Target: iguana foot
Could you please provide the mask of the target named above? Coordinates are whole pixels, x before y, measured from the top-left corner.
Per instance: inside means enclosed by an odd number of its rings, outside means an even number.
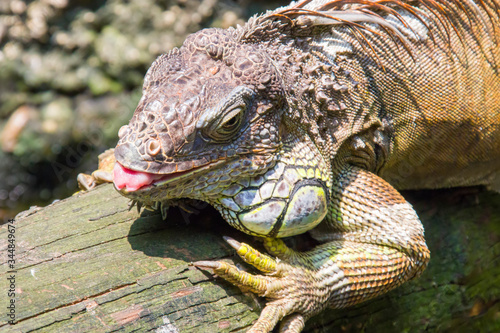
[[[114,165],[116,161],[114,154],[114,149],[108,149],[99,155],[98,158],[99,160],[98,169],[94,171],[91,175],[81,173],[77,176],[77,180],[79,188],[83,191],[87,191],[95,187],[100,184],[108,182],[113,182],[113,171]]]
[[[234,248],[242,259],[264,273],[266,275],[255,275],[239,270],[236,266],[220,261],[201,261],[192,263],[196,266],[205,269],[212,269],[216,274],[237,286],[244,291],[252,292],[260,296],[264,296],[269,300],[257,321],[248,332],[255,333],[266,333],[271,331],[279,321],[281,321],[280,332],[297,333],[303,329],[306,320],[327,307],[330,291],[327,285],[332,283],[336,279],[343,279],[341,271],[332,266],[330,268],[327,262],[331,262],[327,251],[319,249],[305,253],[300,253],[290,249],[281,240],[268,238],[264,242],[264,246],[270,254],[277,257],[277,260],[261,253],[245,243],[240,243],[233,239],[225,237],[226,241]],[[321,270],[315,267],[320,261],[325,261]]]

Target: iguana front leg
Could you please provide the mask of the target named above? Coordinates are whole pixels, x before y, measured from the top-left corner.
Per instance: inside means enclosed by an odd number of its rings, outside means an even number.
[[[113,170],[116,160],[114,154],[114,149],[109,149],[101,153],[98,157],[99,161],[97,170],[93,171],[91,175],[86,174],[82,173],[78,174],[77,178],[78,186],[82,191],[86,191],[90,190],[96,186],[103,183],[109,182],[109,183],[113,182]]]
[[[252,275],[224,262],[195,262],[197,267],[214,269],[215,273],[243,289],[265,297],[269,300],[258,320],[249,332],[269,332],[283,318],[280,332],[300,332],[308,318],[328,307],[341,308],[356,304],[384,293],[421,273],[429,261],[429,251],[425,243],[423,228],[414,210],[394,188],[374,174],[353,166],[345,166],[338,175],[333,184],[328,216],[322,224],[313,230],[313,236],[325,243],[307,252],[297,252],[290,249],[279,239],[266,239],[264,244],[269,254],[277,259],[260,253],[248,245],[228,240],[243,260],[265,273],[265,275]]]

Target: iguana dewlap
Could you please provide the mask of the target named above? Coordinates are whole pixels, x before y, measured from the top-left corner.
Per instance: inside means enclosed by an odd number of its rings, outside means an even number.
[[[251,18],[245,26],[234,29],[206,29],[189,36],[181,47],[159,57],[146,74],[142,97],[129,125],[122,127],[115,152],[114,183],[120,193],[148,207],[180,198],[200,199],[213,205],[231,225],[246,233],[263,237],[270,256],[259,253],[248,245],[227,239],[244,260],[262,271],[264,275],[251,275],[223,262],[196,262],[196,266],[213,269],[218,275],[245,289],[266,297],[269,301],[250,332],[269,332],[281,320],[281,332],[300,332],[308,318],[328,307],[346,307],[377,296],[422,273],[429,259],[423,228],[412,207],[395,189],[410,189],[481,185],[500,190],[500,1],[496,0],[340,1],[303,1]],[[322,244],[307,252],[296,252],[286,247],[280,238],[299,234],[308,232]]]

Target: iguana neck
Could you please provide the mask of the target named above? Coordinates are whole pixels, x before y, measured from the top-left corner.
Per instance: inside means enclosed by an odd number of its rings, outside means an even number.
[[[305,31],[301,29],[301,36],[294,38],[283,38],[279,43],[270,40],[268,46],[263,48],[278,69],[282,79],[287,103],[287,107],[283,119],[289,129],[296,132],[301,136],[307,135],[324,158],[331,162],[334,158],[342,145],[357,135],[369,129],[371,132],[382,125],[378,117],[382,104],[376,98],[380,98],[375,89],[371,77],[363,67],[358,58],[346,51],[347,45],[337,45],[331,40],[325,40],[322,29],[310,29],[308,36],[304,36]],[[374,64],[375,70],[383,71]]]

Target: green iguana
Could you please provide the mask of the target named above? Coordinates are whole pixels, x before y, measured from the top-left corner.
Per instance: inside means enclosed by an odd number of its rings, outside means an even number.
[[[158,208],[182,197],[203,200],[214,206],[228,223],[245,233],[263,237],[268,256],[232,239],[226,239],[243,259],[264,273],[254,276],[224,262],[195,262],[196,267],[208,268],[243,289],[266,297],[268,302],[250,332],[270,332],[281,320],[281,332],[301,332],[306,320],[327,307],[342,308],[373,298],[421,274],[430,258],[421,223],[411,206],[395,189],[425,189],[457,186],[484,185],[500,191],[500,0],[459,0],[381,1],[357,0],[313,1],[304,0],[252,18],[243,27],[203,30],[189,36],[181,47],[158,57],[145,76],[142,98],[129,124],[119,130],[119,143],[110,157],[116,190],[140,205]],[[280,238],[297,235],[308,232],[321,244],[305,253],[289,249]]]

